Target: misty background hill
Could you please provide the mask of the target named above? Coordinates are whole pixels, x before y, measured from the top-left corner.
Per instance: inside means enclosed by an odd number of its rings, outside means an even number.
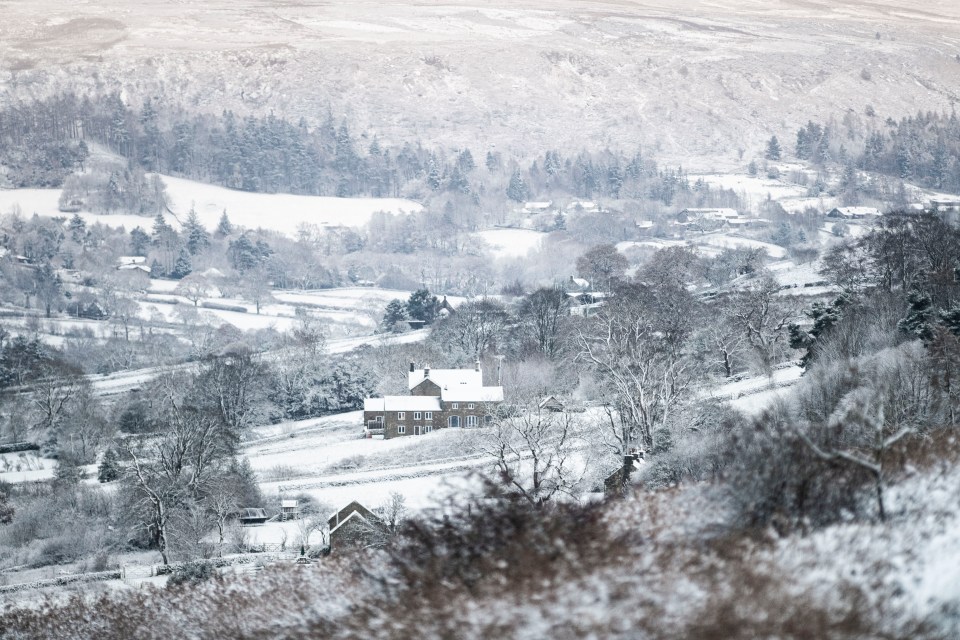
[[[411,4],[381,0],[349,3],[214,1],[197,8],[189,3],[108,1],[76,5],[49,1],[7,4],[0,37],[7,45],[0,54],[0,84],[6,101],[49,95],[65,89],[102,93],[119,90],[136,103],[147,95],[192,111],[267,114],[318,122],[329,112],[346,115],[353,127],[390,142],[418,138],[453,147],[479,143],[519,159],[542,147],[581,148],[588,139],[594,148],[654,147],[661,160],[717,169],[738,162],[741,150],[756,151],[771,134],[789,134],[810,119],[821,121],[849,111],[869,127],[872,118],[909,116],[920,110],[951,111],[959,95],[953,81],[960,70],[960,6],[948,0],[915,3],[889,0],[828,2],[755,0],[607,2],[434,2]]]

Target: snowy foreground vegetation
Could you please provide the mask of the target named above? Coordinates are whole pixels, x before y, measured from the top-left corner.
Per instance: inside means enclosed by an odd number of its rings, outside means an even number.
[[[578,273],[606,281],[604,303],[584,317],[569,314],[571,298],[556,288],[463,302],[444,316],[438,300],[422,289],[388,305],[380,328],[389,336],[415,335],[423,343],[380,343],[337,357],[307,320],[257,353],[234,331],[221,331],[208,346],[217,356],[147,376],[138,392],[111,400],[116,419],[106,416],[83,377],[52,383],[41,375],[59,353],[17,337],[5,344],[5,370],[24,378],[13,398],[47,438],[43,453],[59,455],[52,480],[7,485],[0,529],[8,565],[35,566],[71,562],[81,572],[108,570],[139,548],[176,563],[165,588],[84,585],[10,594],[0,621],[0,637],[101,638],[199,637],[672,638],[951,638],[960,633],[960,502],[957,371],[960,367],[960,233],[937,215],[890,215],[861,235],[826,247],[819,269],[828,293],[797,299],[766,265],[717,287],[708,281],[716,260],[685,246],[660,248],[628,275],[629,261],[610,246],[598,246],[577,259]],[[359,413],[315,418],[356,406],[365,394],[395,390],[412,359],[444,365],[502,355],[507,402],[490,427],[385,441],[357,440]],[[253,574],[180,561],[221,555],[227,565],[255,540],[231,523],[236,507],[271,503],[263,494],[286,490],[305,504],[380,496],[412,477],[447,491],[407,505],[401,494],[376,509],[387,525],[360,547],[334,546],[329,557],[311,551],[309,564],[294,564],[293,557],[260,558],[263,570]],[[288,527],[282,541],[323,549],[323,510]],[[604,478],[634,446],[647,453],[624,486],[602,486]],[[548,392],[570,403],[562,413],[544,413],[535,403]],[[426,331],[408,332],[405,318],[429,324]],[[84,536],[62,531],[64,513]],[[80,479],[96,469],[100,485]],[[59,415],[55,406],[69,406],[71,420]],[[12,412],[4,428],[19,428]]]
[[[956,0],[831,2],[496,0],[474,3],[208,1],[185,12],[181,2],[6,3],[0,43],[0,640],[169,638],[606,639],[960,639],[960,119],[950,110],[960,56]]]
[[[956,498],[960,477],[956,465],[960,449],[953,433],[937,432],[923,442],[897,448],[893,457],[911,461],[891,471],[897,480],[885,522],[870,518],[867,492],[850,513],[831,503],[816,507],[817,515],[838,521],[818,528],[808,523],[785,534],[773,526],[749,527],[745,523],[763,515],[741,500],[749,490],[758,500],[777,500],[775,487],[732,481],[633,494],[619,501],[581,506],[567,503],[540,510],[492,486],[484,499],[459,500],[443,518],[411,520],[384,549],[351,551],[312,565],[273,567],[253,577],[216,577],[197,584],[71,600],[8,613],[0,618],[5,637],[96,638],[168,638],[174,628],[178,637],[483,638],[499,637],[720,638],[950,638],[959,631],[956,561],[960,555]],[[811,461],[806,477],[815,482],[849,484],[843,469]]]

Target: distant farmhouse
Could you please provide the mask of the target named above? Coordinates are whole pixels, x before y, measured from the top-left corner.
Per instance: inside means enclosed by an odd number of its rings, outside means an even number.
[[[580,211],[587,212],[601,212],[602,210],[597,203],[590,201],[575,201],[567,204],[566,210],[570,212]]]
[[[146,264],[146,257],[140,256],[120,256],[117,261],[117,270],[132,271],[132,270],[141,271],[147,274],[151,274],[151,267]]]
[[[935,198],[930,200],[929,205],[929,210],[932,212],[946,213],[944,212],[960,212],[960,199]]]
[[[411,362],[408,377],[409,396],[388,396],[381,398],[367,398],[364,402],[364,422],[367,435],[381,435],[386,439],[402,436],[427,434],[435,428],[450,428],[475,427],[491,422],[493,408],[503,401],[503,388],[499,386],[484,386],[481,367],[478,360],[473,369],[417,369]]]
[[[736,209],[728,208],[685,208],[677,214],[677,222],[682,225],[686,225],[704,221],[710,221],[724,223],[731,221],[737,221],[741,219],[740,213]]]
[[[532,201],[528,202],[525,202],[522,211],[527,214],[547,212],[553,208],[553,203],[549,201],[541,201],[537,202]]]
[[[831,218],[852,219],[859,219],[879,217],[881,213],[877,208],[871,207],[836,207],[827,213],[827,217]]]

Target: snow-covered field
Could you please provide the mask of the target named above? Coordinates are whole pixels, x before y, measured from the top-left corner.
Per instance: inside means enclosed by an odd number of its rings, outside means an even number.
[[[542,243],[546,235],[545,233],[526,229],[493,229],[478,232],[473,234],[486,242],[493,256],[497,258],[504,258],[525,257],[532,251],[538,249]]]
[[[787,250],[780,246],[760,241],[727,234],[711,234],[697,240],[697,243],[720,248],[735,248],[762,249],[771,257],[777,259],[783,259],[787,254]]]
[[[167,215],[167,221],[176,228],[184,221],[192,206],[204,226],[212,231],[218,224],[221,215],[225,210],[233,225],[252,229],[262,228],[293,236],[301,225],[334,226],[364,226],[375,212],[400,213],[412,213],[422,210],[422,206],[414,201],[396,198],[343,198],[243,192],[175,177],[160,176],[167,188],[168,206],[176,215]],[[57,207],[61,189],[0,189],[0,213],[8,213],[16,209],[28,216],[34,213],[49,216],[65,216]],[[148,228],[152,225],[152,217],[117,214],[101,214],[81,211],[81,216],[89,223],[99,222],[112,227],[123,227],[129,230],[137,226]]]
[[[775,370],[771,376],[756,376],[725,384],[714,389],[712,393],[715,397],[727,400],[732,407],[749,416],[757,414],[774,403],[777,399],[786,398],[792,393],[791,387],[798,383],[803,373],[803,369],[795,365],[789,365],[782,368]]]
[[[260,478],[265,495],[307,493],[322,503],[337,509],[354,499],[371,508],[382,505],[393,492],[403,495],[409,508],[418,509],[434,506],[458,487],[463,488],[463,471],[483,463],[482,459],[464,459],[454,453],[429,464],[405,464],[401,450],[413,447],[437,447],[455,452],[457,440],[463,432],[443,429],[424,436],[386,440],[361,438],[363,412],[358,411],[322,418],[269,426],[258,430],[259,437],[246,445],[243,452]],[[368,455],[379,456],[398,451],[397,460],[358,471],[356,459]]]

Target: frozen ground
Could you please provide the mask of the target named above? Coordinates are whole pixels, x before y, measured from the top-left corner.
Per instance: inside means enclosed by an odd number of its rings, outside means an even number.
[[[166,215],[167,221],[177,228],[185,219],[191,207],[195,209],[203,225],[209,230],[215,229],[224,210],[234,225],[251,229],[262,228],[293,236],[301,225],[334,226],[364,226],[373,214],[380,211],[392,213],[415,212],[422,209],[421,205],[413,201],[396,198],[343,198],[273,194],[250,193],[168,176],[161,176],[167,188],[168,206],[176,215]],[[57,207],[61,189],[0,189],[0,213],[8,213],[17,208],[26,216],[36,213],[49,216],[64,216]],[[152,217],[117,214],[101,214],[81,212],[81,216],[89,223],[99,222],[112,227],[123,227],[129,230],[139,226],[148,230],[152,225]]]
[[[463,472],[484,463],[481,459],[465,458],[456,454],[455,443],[461,432],[457,430],[439,430],[424,436],[385,440],[361,438],[363,412],[358,411],[317,419],[267,426],[258,430],[259,437],[246,445],[243,452],[260,478],[265,495],[308,493],[324,504],[337,509],[354,499],[369,507],[380,506],[394,491],[404,496],[408,507],[418,509],[434,506],[457,487],[463,487]],[[412,447],[437,447],[443,450],[454,449],[448,458],[441,457],[427,464],[405,464],[401,451]],[[359,471],[354,460],[367,455],[380,456],[391,452],[398,453],[395,461],[388,461]]]
[[[737,248],[760,249],[764,250],[770,258],[781,259],[787,255],[787,250],[780,246],[760,241],[728,234],[711,234],[695,240],[700,244],[720,248]]]
[[[736,173],[728,173],[718,174],[692,174],[688,176],[691,183],[696,182],[699,178],[713,187],[732,190],[739,196],[746,206],[748,211],[756,211],[761,203],[769,199],[780,201],[787,210],[801,210],[807,206],[816,206],[820,202],[816,199],[806,198],[807,189],[781,180]],[[789,208],[786,203],[792,203]]]
[[[488,244],[490,252],[495,258],[502,258],[525,257],[532,251],[540,247],[546,234],[538,231],[519,229],[494,229],[478,232],[474,235],[482,239]]]
[[[803,373],[803,368],[795,365],[787,365],[774,371],[771,376],[755,376],[722,385],[713,390],[712,394],[716,397],[727,400],[732,407],[749,416],[759,413],[779,399],[788,397],[792,392],[791,387],[799,381]]]

